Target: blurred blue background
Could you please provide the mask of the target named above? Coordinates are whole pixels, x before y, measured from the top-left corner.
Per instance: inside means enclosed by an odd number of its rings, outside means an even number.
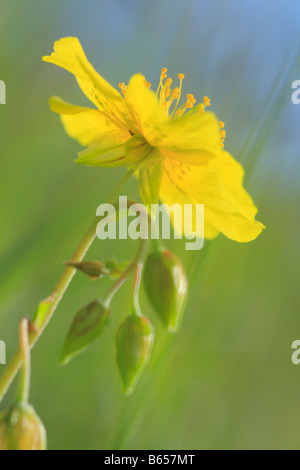
[[[55,40],[70,35],[79,37],[90,60],[99,72],[115,86],[141,71],[154,85],[164,65],[172,77],[183,71],[185,91],[193,93],[199,100],[206,94],[212,99],[212,109],[227,125],[226,147],[246,168],[246,186],[259,208],[259,218],[268,228],[258,240],[248,245],[238,245],[221,237],[196,254],[184,251],[184,242],[171,241],[168,246],[181,255],[191,281],[191,293],[180,335],[170,338],[161,327],[142,294],[143,309],[156,326],[157,334],[152,360],[133,398],[124,398],[115,362],[114,335],[119,324],[130,311],[130,288],[124,288],[114,303],[114,319],[110,330],[86,353],[62,369],[56,364],[60,349],[74,313],[84,304],[105,293],[109,285],[107,280],[92,284],[79,273],[34,352],[31,400],[48,429],[49,449],[300,449],[300,370],[291,363],[291,343],[300,337],[299,244],[299,147],[300,107],[291,103],[291,83],[300,78],[300,3],[296,0],[90,0],[15,1],[2,0],[0,19],[0,77],[7,85],[7,104],[0,107],[0,198],[0,339],[6,341],[9,358],[17,345],[17,325],[22,315],[32,315],[39,300],[49,295],[62,270],[62,261],[70,257],[100,203],[105,201],[124,170],[79,168],[73,163],[80,146],[66,136],[58,118],[49,111],[48,98],[54,94],[77,104],[86,103],[72,76],[64,71],[41,61],[41,56],[51,52]],[[115,253],[120,260],[129,259],[136,247],[133,242],[96,242],[87,258],[101,259]],[[126,187],[130,196],[137,197],[137,185],[133,182]],[[7,406],[15,396],[13,387],[3,406]]]

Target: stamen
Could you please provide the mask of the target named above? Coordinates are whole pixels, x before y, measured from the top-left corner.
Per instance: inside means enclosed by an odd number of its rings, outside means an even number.
[[[180,91],[180,89],[178,88],[174,88],[172,92],[172,98],[174,99],[178,99]]]
[[[157,89],[156,95],[157,97],[161,87],[162,88],[163,88],[162,83],[163,83],[163,79],[167,77],[166,72],[167,74],[167,68],[163,68],[161,69],[160,82]]]
[[[161,71],[161,75],[160,77],[162,81],[164,79],[167,78],[167,68],[162,68]]]
[[[196,102],[196,98],[195,100],[194,95],[190,94],[187,95],[187,100],[188,106],[186,107],[193,108],[193,107]]]
[[[160,104],[162,108],[166,109],[168,104],[167,102],[167,98],[170,96],[171,90],[170,86],[172,82],[172,79],[168,78],[167,79],[165,82],[165,84],[163,84],[163,79],[164,75],[166,78],[166,74],[162,75],[161,74],[161,78],[160,87],[161,87],[160,94]]]
[[[170,118],[178,119],[184,114],[187,109],[193,109],[195,104],[196,104],[196,100],[193,94],[189,93],[186,96],[187,100],[178,110],[178,107],[182,92],[182,82],[186,76],[182,73],[179,73],[178,76],[180,83],[179,87],[171,88],[171,84],[174,83],[172,79],[167,77],[167,68],[161,68],[160,81],[157,89],[156,96],[159,97],[161,107],[167,111],[168,111],[175,100],[176,102],[173,110],[170,116]],[[203,103],[199,103],[194,110],[204,113],[205,112],[205,108],[211,105],[211,100],[206,96],[204,96]],[[222,145],[226,135],[226,133],[224,129],[225,125],[221,120],[220,122],[221,135]],[[151,87],[151,85],[145,78],[145,84],[147,87]],[[122,92],[127,88],[123,89],[123,83],[122,86]]]
[[[180,85],[178,94],[177,101],[174,108],[172,113],[171,116],[172,117],[174,115],[180,100],[182,88],[182,82],[185,77],[183,73],[180,73],[179,72],[178,77],[180,80]]]
[[[196,102],[196,99],[195,99],[193,94],[187,94],[187,99],[188,103],[192,104],[193,106]]]
[[[173,81],[171,78],[167,78],[166,83],[165,81],[164,92],[165,97],[170,95],[171,91],[171,85]]]
[[[125,95],[127,90],[127,87],[123,82],[118,85],[121,90],[121,92],[124,96]]]

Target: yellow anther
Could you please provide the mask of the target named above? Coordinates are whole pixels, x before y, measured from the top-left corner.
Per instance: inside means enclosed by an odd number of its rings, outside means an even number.
[[[118,85],[121,90],[121,92],[124,96],[125,95],[127,90],[127,87],[123,82]]]
[[[172,98],[177,99],[178,99],[180,90],[178,89],[180,88],[174,88],[172,92]]]
[[[224,139],[226,138],[226,131],[223,129],[221,132],[221,138]]]
[[[161,69],[161,73],[160,78],[162,80],[166,78],[167,78],[167,67],[166,69],[165,67]]]
[[[167,78],[166,82],[165,83],[166,87],[168,87],[172,84],[173,80],[171,78]]]
[[[179,79],[182,80],[185,78],[184,74],[183,73],[179,73],[178,76]]]
[[[210,106],[211,105],[211,101],[206,95],[203,99],[203,101],[206,106]]]
[[[145,79],[145,84],[147,88],[150,88],[151,87],[151,83],[146,80]]]
[[[187,101],[192,104],[195,104],[196,103],[196,99],[195,99],[193,94],[187,94]]]
[[[185,104],[185,108],[187,108],[192,109],[193,107],[193,103],[189,101]]]
[[[223,129],[225,127],[225,123],[222,121],[221,120],[219,124],[221,129]]]

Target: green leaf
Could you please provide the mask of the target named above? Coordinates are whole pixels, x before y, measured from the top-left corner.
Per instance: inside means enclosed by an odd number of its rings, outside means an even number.
[[[105,328],[107,326],[110,314],[110,310],[100,300],[93,302],[80,310],[75,317],[63,347],[60,359],[60,364],[63,365],[67,364],[72,358],[87,349],[87,347],[99,337]]]
[[[160,191],[163,172],[163,164],[160,162],[154,166],[148,169],[140,170],[139,177],[139,186],[140,194],[142,201],[145,205],[149,207],[153,204],[157,204],[160,196]]]

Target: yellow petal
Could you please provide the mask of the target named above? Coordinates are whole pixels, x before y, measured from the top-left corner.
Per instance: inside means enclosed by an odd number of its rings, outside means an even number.
[[[240,242],[248,242],[255,239],[265,227],[255,219],[257,209],[249,195],[243,187],[244,172],[241,166],[227,152],[219,151],[218,155],[205,166],[193,166],[189,168],[170,160],[165,160],[165,171],[162,184],[161,197],[164,202],[171,201],[185,204],[190,202],[194,204],[205,204],[205,238],[213,238],[219,231],[230,239]]]
[[[171,219],[174,228],[174,232],[178,235],[184,234],[188,236],[196,234],[198,237],[203,238],[202,222],[196,219],[198,214],[195,211],[193,214],[194,219],[193,224],[189,223],[185,223],[183,216],[182,219],[174,217],[174,212],[167,209],[170,208],[175,204],[181,206],[182,214],[184,214],[184,206],[187,204],[194,205],[193,201],[189,197],[188,195],[177,186],[169,176],[168,172],[164,171],[162,179],[160,198],[163,203],[167,205],[166,209]],[[205,238],[215,238],[219,232],[212,231],[214,232],[212,234],[210,230],[208,234],[207,230],[207,225],[205,222],[204,233]],[[193,233],[188,229],[193,228]]]
[[[70,136],[78,141],[81,145],[86,146],[91,144],[95,139],[99,139],[103,135],[110,131],[118,129],[101,111],[79,106],[72,105],[56,97],[52,97],[50,100],[50,107],[52,111],[61,115],[61,119],[66,131]],[[130,137],[129,132],[127,137]]]
[[[54,64],[65,69],[74,75],[80,87],[85,94],[98,108],[103,110],[117,125],[124,126],[124,121],[126,110],[124,100],[118,91],[113,87],[100,75],[94,69],[87,59],[79,40],[75,37],[68,37],[61,39],[54,44],[54,52],[49,56],[42,57],[44,61]]]
[[[206,150],[179,150],[175,151],[168,149],[160,148],[160,154],[164,157],[169,159],[177,161],[186,165],[205,165],[213,158],[215,158],[216,154],[215,152],[211,152]]]
[[[194,112],[186,115],[179,119],[169,119],[168,121],[157,126],[156,131],[148,142],[152,145],[178,154],[178,159],[184,160],[184,151],[191,151],[192,153],[200,150],[207,155],[212,157],[214,153],[219,151],[221,147],[221,140],[219,123],[217,117],[212,113],[206,113]]]
[[[156,127],[162,123],[168,120],[167,114],[162,110],[154,92],[150,89],[146,87],[144,78],[139,75],[135,75],[131,79],[128,85],[126,95],[126,104],[132,118],[133,123],[131,129],[133,133],[142,134],[150,143],[151,136],[154,135]]]

